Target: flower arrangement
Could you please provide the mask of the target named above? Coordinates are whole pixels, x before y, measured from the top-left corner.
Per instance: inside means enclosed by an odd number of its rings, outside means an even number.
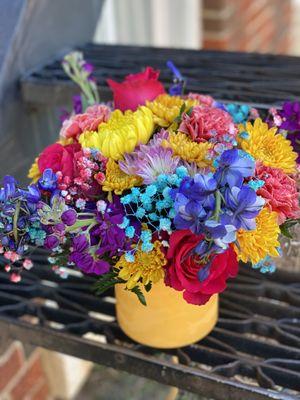
[[[300,104],[286,102],[281,110],[272,109],[264,122],[256,111],[247,105],[225,104],[215,101],[212,97],[195,93],[184,94],[185,80],[172,62],[167,62],[175,78],[167,93],[159,78],[159,72],[148,66],[143,73],[128,75],[122,83],[107,80],[114,97],[114,105],[100,103],[91,65],[85,62],[81,54],[75,51],[64,58],[63,67],[68,75],[80,86],[82,94],[74,98],[74,109],[71,114],[65,113],[58,141],[43,150],[30,169],[29,176],[33,182],[26,188],[21,188],[13,177],[5,176],[0,193],[0,250],[6,261],[5,268],[13,282],[19,281],[23,270],[33,266],[30,256],[32,249],[37,246],[50,250],[49,261],[56,272],[63,275],[66,270],[62,267],[74,268],[97,277],[96,292],[100,293],[121,282],[126,290],[134,292],[142,303],[146,303],[145,293],[159,281],[182,293],[186,302],[196,305],[203,305],[215,294],[225,290],[227,281],[238,274],[238,261],[250,264],[264,273],[274,271],[273,258],[280,256],[279,234],[289,235],[289,227],[298,222],[300,214],[297,181],[297,161],[299,154]]]

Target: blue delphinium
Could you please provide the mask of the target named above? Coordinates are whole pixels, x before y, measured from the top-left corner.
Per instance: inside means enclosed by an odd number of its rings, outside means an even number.
[[[208,173],[196,174],[193,178],[185,177],[178,188],[171,190],[171,195],[174,201],[174,209],[176,213],[174,221],[176,229],[189,229],[196,234],[204,234],[205,238],[202,245],[197,246],[196,251],[202,257],[223,251],[227,248],[229,244],[235,242],[237,230],[241,228],[248,230],[255,229],[255,218],[263,207],[264,201],[251,187],[244,183],[244,179],[252,176],[255,168],[254,160],[245,152],[232,149],[224,151],[219,159],[214,174]]]
[[[31,185],[24,189],[19,188],[16,181],[12,176],[6,176],[3,181],[3,186],[0,190],[0,242],[4,248],[18,252],[18,254],[23,254],[24,250],[28,244],[42,245],[46,235],[44,231],[42,230],[37,211],[39,202],[41,197],[40,191],[36,185]]]
[[[254,174],[255,166],[255,161],[249,154],[237,149],[232,149],[223,152],[218,162],[218,168],[215,174],[215,178],[218,182],[219,185],[224,186],[227,184],[231,187],[234,186],[240,186],[243,182],[244,178],[250,177]]]
[[[169,94],[173,96],[178,96],[183,94],[185,85],[186,85],[186,80],[182,75],[178,69],[174,64],[172,61],[167,61],[166,66],[170,69],[173,74],[173,84],[170,86],[169,90]]]

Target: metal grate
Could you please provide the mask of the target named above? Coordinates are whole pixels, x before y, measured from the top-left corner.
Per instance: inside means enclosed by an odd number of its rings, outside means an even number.
[[[290,276],[279,272],[274,275],[265,277],[244,266],[237,279],[230,283],[229,290],[221,295],[220,317],[217,326],[208,337],[194,345],[171,351],[159,351],[136,344],[124,335],[116,323],[113,293],[111,292],[100,298],[95,297],[90,289],[93,278],[73,276],[64,281],[47,267],[45,254],[35,254],[35,260],[39,265],[30,272],[26,272],[21,283],[17,285],[9,282],[7,273],[0,273],[0,326],[2,339],[13,338],[89,360],[146,377],[218,400],[288,399],[300,399],[300,275],[294,273]],[[172,363],[172,356],[178,356],[179,364]]]
[[[79,49],[83,51],[86,59],[96,67],[95,74],[103,100],[109,99],[110,94],[106,82],[107,77],[122,80],[126,74],[137,72],[148,65],[161,69],[161,80],[168,85],[171,78],[170,72],[165,65],[168,59],[173,60],[187,80],[187,90],[211,94],[215,99],[220,100],[249,103],[262,108],[267,108],[271,105],[282,103],[285,99],[300,99],[300,58],[289,56],[279,56],[248,53],[205,51],[199,51],[159,48],[103,45],[89,44]],[[55,104],[63,102],[69,99],[75,88],[65,75],[60,66],[61,58],[56,61],[34,70],[22,79],[22,90],[24,101],[43,104]]]

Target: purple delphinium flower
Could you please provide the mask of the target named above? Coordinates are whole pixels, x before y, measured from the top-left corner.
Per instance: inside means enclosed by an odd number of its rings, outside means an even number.
[[[231,188],[226,188],[224,195],[225,200],[227,209],[230,211],[230,215],[231,223],[238,229],[242,228],[248,230],[252,230],[256,228],[255,222],[255,218],[259,213],[265,204],[265,200],[261,197],[257,195],[255,191],[248,186],[244,185],[239,188],[235,186]]]
[[[81,114],[83,112],[82,99],[80,95],[74,95],[72,99],[73,101],[73,109],[76,115],[77,114]]]
[[[150,184],[156,181],[157,177],[162,174],[170,175],[174,173],[178,165],[179,159],[178,157],[173,157],[173,151],[169,148],[165,148],[159,145],[147,146],[149,145],[140,145],[138,149],[130,154],[126,154],[124,157],[124,161],[120,161],[119,164],[121,170],[128,174],[132,174],[142,177],[145,184]]]
[[[182,95],[186,84],[186,80],[181,74],[177,67],[176,67],[172,61],[167,61],[167,67],[172,71],[173,75],[173,84],[170,86],[169,90],[169,94],[172,95]]]
[[[247,156],[247,153],[242,152],[236,149],[231,149],[223,152],[218,163],[218,167],[215,173],[215,178],[220,186],[225,186],[227,183],[230,187],[235,186],[241,186],[243,182],[244,178],[249,177],[253,175],[255,170],[255,162],[252,158]]]

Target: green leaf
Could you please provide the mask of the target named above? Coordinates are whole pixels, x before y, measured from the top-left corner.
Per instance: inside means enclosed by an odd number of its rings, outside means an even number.
[[[289,230],[288,226],[287,226],[283,224],[283,225],[280,226],[281,234],[286,237],[291,239],[292,237],[291,232],[290,234]]]
[[[288,219],[281,225],[280,226],[281,234],[291,239],[292,237],[292,235],[289,230],[294,226],[300,222],[300,219]]]
[[[148,305],[146,303],[146,301],[145,297],[141,290],[139,286],[135,286],[135,287],[131,289],[131,293],[132,292],[136,294],[138,298],[142,305],[143,304],[144,306]]]
[[[95,290],[95,295],[99,295],[103,293],[112,287],[114,287],[116,284],[125,283],[124,279],[118,278],[118,271],[114,270],[111,270],[111,271],[99,277],[97,282],[93,285],[93,290]]]
[[[146,292],[149,292],[151,290],[152,286],[152,282],[149,282],[146,286],[145,284],[145,288]]]

